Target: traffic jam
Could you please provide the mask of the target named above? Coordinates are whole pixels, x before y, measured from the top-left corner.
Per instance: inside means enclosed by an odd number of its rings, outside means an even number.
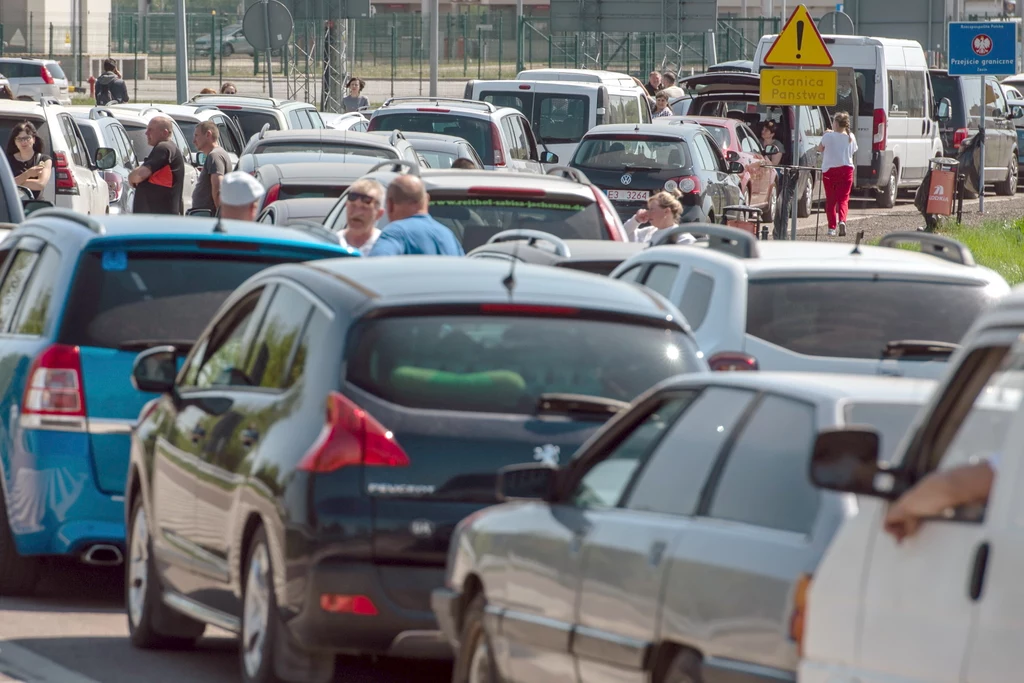
[[[1016,194],[1024,101],[1013,83],[986,74],[1006,47],[995,23],[955,25],[977,56],[934,70],[916,41],[821,33],[801,5],[777,35],[763,37],[752,62],[723,64],[681,79],[582,69],[533,69],[506,80],[469,80],[463,98],[403,97],[344,113],[238,92],[196,95],[182,104],[62,104],[47,97],[0,100],[0,133],[9,140],[0,175],[0,415],[0,682],[107,683],[77,672],[71,654],[58,666],[11,634],[29,627],[44,574],[70,586],[96,567],[124,580],[116,637],[75,651],[117,660],[135,656],[156,675],[217,635],[233,638],[228,679],[252,683],[354,681],[338,663],[352,657],[370,662],[371,681],[424,681],[420,667],[440,665],[451,683],[627,682],[1008,683],[1020,675],[1023,593],[1011,587],[1021,556],[1016,448],[1023,442],[1024,296],[962,243],[931,228],[957,211],[953,195]],[[851,194],[891,209],[900,191],[913,192],[924,213],[875,241],[847,226]],[[797,220],[823,211],[827,234],[797,239]],[[173,680],[221,680],[191,672]]]

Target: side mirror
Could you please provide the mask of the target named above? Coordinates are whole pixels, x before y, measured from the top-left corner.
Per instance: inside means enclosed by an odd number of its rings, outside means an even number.
[[[186,216],[203,217],[214,217],[214,212],[210,209],[205,209],[198,208],[194,209],[188,209]]]
[[[738,152],[734,150],[729,150],[726,155],[726,158],[728,162],[738,161],[740,157]]]
[[[949,98],[943,98],[935,105],[935,118],[940,121],[947,121],[951,116],[951,104]]]
[[[821,488],[831,490],[878,497],[888,500],[894,500],[902,493],[906,479],[899,471],[878,462],[880,440],[877,432],[871,428],[852,428],[823,431],[817,437],[811,460],[809,476],[813,484]]]
[[[193,166],[199,167],[203,166],[207,157],[206,153],[200,152],[196,152],[191,155],[192,157],[191,162]]]
[[[22,201],[23,213],[27,216],[36,211],[47,208],[51,208],[55,205],[50,201],[38,199],[28,199]]]
[[[1014,120],[1024,118],[1024,107],[1018,106],[1013,106],[1011,109],[1010,118]]]
[[[497,477],[497,500],[504,501],[521,499],[548,500],[554,492],[557,481],[558,469],[547,465],[530,463],[530,464],[508,466],[499,470]]]
[[[177,362],[178,350],[173,346],[168,345],[154,347],[142,352],[137,355],[133,364],[131,380],[134,387],[139,391],[157,393],[169,393],[173,390],[177,371]]]
[[[115,151],[111,148],[101,147],[96,150],[95,157],[95,165],[101,170],[108,170],[115,167],[117,163],[117,159]]]
[[[545,164],[556,164],[560,161],[558,155],[548,151],[545,151],[540,153],[540,163]]]
[[[737,161],[730,161],[728,165],[728,172],[731,174],[742,174],[745,170],[743,164]]]

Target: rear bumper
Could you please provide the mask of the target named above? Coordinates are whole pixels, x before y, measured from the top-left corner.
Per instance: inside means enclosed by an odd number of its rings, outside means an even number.
[[[291,636],[309,650],[359,654],[374,654],[417,659],[451,659],[451,647],[439,629],[437,620],[429,609],[414,609],[401,606],[391,597],[399,587],[385,586],[380,568],[370,563],[328,558],[317,563],[309,572],[303,610],[286,623]],[[388,567],[388,575],[405,586],[426,586],[421,602],[428,604],[429,591],[443,583],[443,568],[409,567],[402,568]],[[320,599],[323,594],[357,595],[369,597],[378,613],[373,616],[330,613],[321,608]]]
[[[882,152],[872,152],[872,160],[870,165],[864,166],[857,166],[855,187],[861,189],[865,188],[876,189],[887,184],[894,158],[893,152],[889,150]]]

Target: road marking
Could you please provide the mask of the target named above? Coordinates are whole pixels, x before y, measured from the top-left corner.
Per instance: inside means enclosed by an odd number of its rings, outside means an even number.
[[[98,681],[68,669],[25,648],[6,641],[0,641],[0,681],[4,680],[5,675],[11,677],[15,682],[26,683],[99,683]]]

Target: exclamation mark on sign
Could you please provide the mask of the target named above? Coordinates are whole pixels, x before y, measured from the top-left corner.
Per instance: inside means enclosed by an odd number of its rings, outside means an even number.
[[[800,51],[802,48],[802,43],[804,31],[804,21],[800,20],[802,21],[797,21],[796,27],[797,37],[797,51],[796,58],[799,59],[801,58]]]

